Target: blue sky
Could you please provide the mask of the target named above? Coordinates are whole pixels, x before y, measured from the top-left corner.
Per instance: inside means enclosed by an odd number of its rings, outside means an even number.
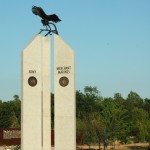
[[[21,51],[28,43],[39,31],[42,26],[40,19],[32,14],[31,9],[32,5],[41,6],[47,14],[51,14],[56,13],[63,22],[58,23],[57,26],[60,36],[75,50],[76,56],[76,89],[83,91],[85,86],[97,86],[103,97],[113,97],[115,93],[120,92],[125,99],[131,90],[138,93],[143,98],[150,98],[150,0],[74,0],[32,0],[26,1],[12,0],[14,1],[6,0],[1,0],[0,5],[0,19],[1,17],[0,26],[0,99],[5,100],[11,100],[15,94],[21,95]]]

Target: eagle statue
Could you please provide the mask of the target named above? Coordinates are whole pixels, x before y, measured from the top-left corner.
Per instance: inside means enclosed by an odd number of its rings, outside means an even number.
[[[54,23],[60,22],[61,21],[57,15],[56,14],[48,15],[47,15],[41,7],[33,6],[32,5],[32,10],[33,14],[37,15],[42,18],[41,21],[44,27],[45,25],[46,27],[46,29],[41,29],[41,30],[40,34],[42,31],[49,31],[48,34],[52,32],[58,34],[57,28],[56,27]],[[55,30],[51,30],[50,24],[54,26]]]

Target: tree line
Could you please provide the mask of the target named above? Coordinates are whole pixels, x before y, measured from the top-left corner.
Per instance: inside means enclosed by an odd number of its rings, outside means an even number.
[[[101,143],[106,144],[113,144],[115,150],[115,141],[119,141],[124,144],[131,142],[150,142],[150,99],[146,98],[147,99],[143,99],[135,92],[131,91],[128,95],[126,99],[123,98],[120,93],[115,93],[113,97],[107,97],[103,98],[100,93],[100,91],[95,87],[87,86],[84,88],[84,92],[76,91],[76,99],[77,111],[76,115],[77,119],[77,136],[82,137],[83,139],[83,143],[88,144],[89,146],[99,142],[99,150]]]
[[[96,87],[86,86],[83,92],[79,91],[80,90],[76,91],[76,122],[77,128],[76,133],[78,138],[82,140],[82,144],[92,145],[98,143],[99,147],[103,144],[114,144],[116,140],[120,141],[120,142],[125,144],[131,142],[150,142],[150,99],[146,98],[144,99],[140,97],[137,93],[132,91],[128,94],[127,98],[123,98],[120,93],[115,93],[113,97],[102,97],[99,90]],[[14,95],[13,99],[9,101],[4,101],[0,100],[0,128],[21,128],[21,101],[18,95]],[[54,95],[55,94],[51,93],[51,124],[52,128],[54,128]]]

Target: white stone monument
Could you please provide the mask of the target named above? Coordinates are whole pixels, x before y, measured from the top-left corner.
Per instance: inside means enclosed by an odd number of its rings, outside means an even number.
[[[50,122],[50,41],[49,37],[43,37],[39,34],[25,47],[22,53],[22,120],[21,125],[22,123],[21,130],[21,150],[49,150],[51,149],[50,128],[51,123]]]
[[[21,146],[21,150],[52,150],[51,145],[51,141],[50,128],[51,124],[50,109],[50,56],[50,43],[50,37],[44,37],[40,35],[35,36],[33,40],[26,46],[22,53],[22,113]],[[73,49],[62,40],[59,36],[54,34],[54,92],[55,98],[54,102],[55,108],[55,122],[54,126],[55,136],[55,150],[76,150],[76,112],[75,89],[75,58]]]
[[[54,79],[55,107],[55,150],[76,150],[76,111],[75,90],[75,58],[73,49],[61,39],[58,35],[54,35],[54,70],[55,68],[54,75]]]

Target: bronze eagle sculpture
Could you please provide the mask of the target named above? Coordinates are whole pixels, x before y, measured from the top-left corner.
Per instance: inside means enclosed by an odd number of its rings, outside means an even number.
[[[41,21],[44,27],[45,25],[46,27],[46,29],[41,29],[41,30],[40,34],[42,31],[48,31],[48,32],[45,36],[51,33],[52,32],[58,34],[58,33],[57,29],[54,23],[60,22],[61,21],[57,15],[56,14],[48,15],[47,15],[41,7],[33,6],[32,5],[32,10],[33,14],[37,15],[42,18]],[[50,24],[54,26],[55,30],[51,30]]]

